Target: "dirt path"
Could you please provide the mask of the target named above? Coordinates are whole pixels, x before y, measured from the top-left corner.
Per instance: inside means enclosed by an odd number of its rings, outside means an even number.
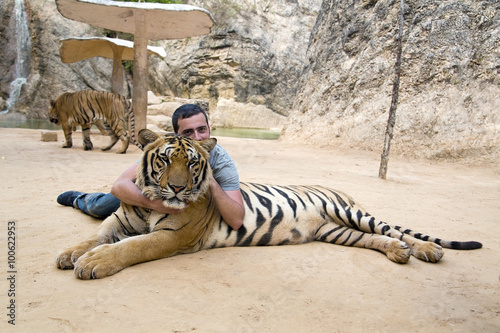
[[[236,161],[242,181],[288,184],[323,184],[349,193],[370,212],[381,219],[446,239],[482,241],[483,249],[470,252],[447,250],[440,264],[428,264],[414,258],[406,265],[394,264],[379,252],[318,243],[295,246],[217,249],[136,265],[106,279],[93,281],[80,281],[69,271],[55,269],[54,260],[58,251],[79,241],[98,225],[99,221],[56,203],[57,194],[66,190],[107,191],[120,173],[140,157],[140,151],[133,146],[126,155],[115,154],[117,146],[111,152],[83,151],[79,134],[74,137],[74,149],[61,149],[62,132],[58,132],[60,142],[40,142],[40,130],[0,129],[1,234],[0,328],[2,332],[226,332],[500,332],[500,225],[500,170],[424,161],[391,160],[387,182],[377,179],[379,155],[365,152],[348,152],[248,139],[219,138],[219,143],[227,149]],[[8,274],[7,230],[9,221],[16,222],[15,274]],[[9,325],[9,301],[15,300],[15,326]],[[15,298],[8,296],[10,275],[14,275]],[[107,139],[93,134],[94,145],[98,147]]]

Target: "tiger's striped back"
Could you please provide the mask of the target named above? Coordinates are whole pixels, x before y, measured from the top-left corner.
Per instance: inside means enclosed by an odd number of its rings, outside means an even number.
[[[438,244],[452,249],[473,249],[480,248],[481,244],[477,242],[458,242],[446,241],[396,226],[394,228],[370,215],[349,196],[341,192],[322,186],[311,186],[293,185],[287,186],[250,183],[241,183],[241,190],[245,205],[246,215],[242,228],[236,231],[231,230],[222,220],[206,240],[202,248],[211,248],[231,246],[252,246],[298,244],[314,241],[325,241],[337,244],[355,246],[364,238],[368,238],[373,234],[385,235],[397,239],[403,239],[406,234],[418,239]]]
[[[66,140],[62,148],[68,148],[72,146],[72,138],[71,140],[72,128],[76,125],[80,125],[82,129],[84,145],[84,150],[89,150],[93,148],[89,133],[91,125],[95,123],[103,123],[109,136],[111,137],[111,143],[107,146],[103,147],[102,150],[110,150],[118,140],[122,140],[122,147],[117,153],[125,153],[128,147],[127,117],[131,119],[131,127],[133,127],[133,118],[132,103],[122,95],[104,91],[85,90],[72,93],[65,93],[58,97],[55,101],[51,101],[49,116],[51,122],[62,125]]]

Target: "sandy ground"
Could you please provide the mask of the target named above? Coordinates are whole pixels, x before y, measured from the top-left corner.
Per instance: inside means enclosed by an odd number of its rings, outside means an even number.
[[[377,179],[379,154],[289,145],[275,141],[226,138],[220,137],[219,141],[235,159],[243,181],[289,184],[323,184],[349,193],[374,215],[388,222],[405,226],[446,239],[482,241],[484,248],[473,251],[446,250],[443,260],[436,265],[413,259],[406,265],[392,263],[382,254],[374,251],[326,244],[318,242],[297,246],[216,249],[136,265],[102,280],[80,281],[71,272],[55,268],[55,257],[59,250],[79,242],[101,222],[55,202],[57,195],[65,190],[106,191],[123,170],[138,159],[140,151],[133,146],[126,155],[116,155],[117,145],[111,152],[83,151],[79,132],[75,135],[73,149],[61,149],[62,132],[58,132],[59,142],[41,142],[41,130],[0,129],[1,176],[0,287],[0,332],[358,332],[500,332],[500,225],[500,174],[498,169],[464,166],[456,164],[391,159],[388,181]],[[8,268],[8,227],[15,224],[15,250],[14,267]],[[15,326],[8,324],[11,302],[15,301]],[[100,147],[108,139],[94,134],[94,145]],[[15,297],[9,297],[9,290],[15,292]]]

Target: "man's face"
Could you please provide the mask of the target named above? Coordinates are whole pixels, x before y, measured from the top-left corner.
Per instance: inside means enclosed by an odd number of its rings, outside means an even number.
[[[205,116],[201,113],[195,115],[188,118],[180,119],[178,121],[178,127],[179,125],[178,133],[186,136],[198,141],[204,140],[210,138],[210,130],[205,118]]]

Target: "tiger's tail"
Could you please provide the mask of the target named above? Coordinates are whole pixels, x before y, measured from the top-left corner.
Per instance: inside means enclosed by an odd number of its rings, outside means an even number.
[[[135,118],[133,110],[132,104],[129,100],[128,112],[129,118],[129,126],[130,138],[134,145],[136,145],[139,149],[143,150],[144,148],[137,140],[135,136]]]
[[[417,239],[425,241],[433,242],[445,248],[460,250],[471,250],[478,249],[482,248],[482,243],[475,241],[452,241],[444,240],[419,233],[409,229],[398,226],[395,226],[394,228],[404,234],[409,235]]]

